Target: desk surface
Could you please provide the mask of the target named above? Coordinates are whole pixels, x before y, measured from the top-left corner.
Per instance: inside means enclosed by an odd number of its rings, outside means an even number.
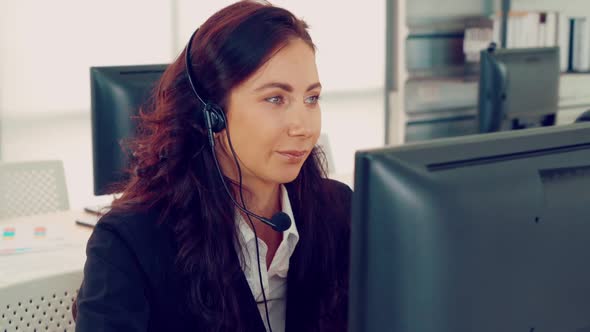
[[[0,287],[63,273],[82,270],[86,259],[85,249],[87,241],[92,231],[90,227],[79,226],[74,222],[78,218],[91,218],[92,216],[81,211],[65,211],[47,214],[6,219],[0,219],[0,271]]]
[[[4,219],[0,219],[0,287],[59,274],[82,270],[86,259],[85,249],[92,228],[75,224],[76,219],[96,219],[97,217],[82,211],[73,210],[40,215]],[[353,173],[335,174],[329,176],[353,187]]]

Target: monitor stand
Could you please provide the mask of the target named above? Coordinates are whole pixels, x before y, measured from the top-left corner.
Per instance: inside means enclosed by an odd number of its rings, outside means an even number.
[[[542,127],[553,126],[556,122],[556,114],[548,114],[550,115],[541,116],[535,119],[531,119],[529,118],[525,119],[521,118],[513,118],[511,122],[511,130],[525,129],[527,128]]]

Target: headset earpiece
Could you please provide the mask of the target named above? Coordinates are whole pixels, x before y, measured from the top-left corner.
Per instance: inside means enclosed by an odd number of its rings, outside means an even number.
[[[225,117],[222,109],[218,105],[204,101],[198,93],[195,86],[192,75],[192,67],[190,58],[190,54],[192,41],[194,37],[198,30],[198,28],[192,35],[187,45],[185,53],[185,69],[186,75],[190,85],[190,87],[194,94],[197,98],[203,105],[202,111],[205,119],[205,125],[207,129],[212,131],[212,133],[217,133],[221,131],[226,128]],[[212,140],[210,144],[213,144]]]
[[[209,115],[211,123],[211,129],[214,133],[218,133],[222,131],[226,126],[225,121],[225,117],[222,110],[218,105],[212,104],[208,104],[206,108],[205,106],[205,111],[209,113]]]

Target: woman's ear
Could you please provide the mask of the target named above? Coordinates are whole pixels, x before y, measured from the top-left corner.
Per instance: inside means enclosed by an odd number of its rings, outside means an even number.
[[[227,129],[223,129],[222,131],[215,133],[214,134],[214,139],[221,143],[224,143],[226,140],[226,133]]]
[[[227,138],[227,129],[223,129],[223,130],[217,133],[214,133],[214,138],[216,142],[216,146],[221,148],[223,152],[227,154],[230,150],[229,148],[229,144]]]

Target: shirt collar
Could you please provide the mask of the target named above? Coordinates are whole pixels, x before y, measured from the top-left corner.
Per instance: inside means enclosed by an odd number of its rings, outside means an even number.
[[[293,238],[298,242],[299,234],[296,225],[294,216],[288,193],[285,186],[281,184],[281,208],[284,213],[288,215],[291,221],[290,227],[284,232],[284,239],[288,239]],[[291,249],[294,250],[294,248]]]
[[[281,211],[289,216],[291,223],[289,228],[283,232],[283,239],[289,240],[291,238],[298,241],[299,235],[296,225],[294,216],[288,193],[285,186],[281,184],[280,186],[281,194]],[[247,243],[254,239],[254,234],[249,223],[243,219],[237,208],[235,214],[235,219],[238,224],[241,235],[244,243]]]

